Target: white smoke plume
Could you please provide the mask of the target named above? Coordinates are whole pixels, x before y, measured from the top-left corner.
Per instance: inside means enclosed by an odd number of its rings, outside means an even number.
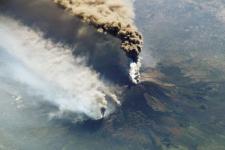
[[[139,55],[142,49],[143,41],[142,35],[138,32],[137,28],[134,22],[135,17],[134,12],[132,5],[133,2],[129,0],[54,0],[54,2],[65,9],[73,15],[80,18],[84,21],[92,25],[97,28],[99,32],[108,33],[120,39],[121,41],[121,47],[129,58],[131,58],[133,62],[132,62],[131,66],[135,66],[132,64],[136,63],[135,67],[139,67]],[[137,83],[139,79],[139,72],[134,73],[129,73],[133,75],[136,74],[135,76],[130,76],[135,83]],[[135,69],[130,68],[134,71],[139,71],[139,68]]]
[[[84,114],[93,119],[99,119],[108,115],[113,112],[114,106],[120,103],[115,95],[113,86],[105,83],[100,79],[98,74],[85,64],[85,59],[78,57],[72,55],[71,49],[67,48],[60,44],[56,44],[49,40],[43,38],[41,33],[24,26],[17,21],[4,17],[0,16],[0,47],[4,48],[9,53],[15,57],[29,69],[36,77],[30,78],[27,77],[25,72],[21,70],[17,70],[17,74],[7,76],[13,76],[17,81],[27,85],[32,93],[43,97],[49,102],[57,106],[61,112],[71,112],[79,114]],[[102,111],[102,107],[106,110],[103,117]]]
[[[138,83],[140,80],[141,75],[140,74],[141,63],[141,59],[140,56],[138,60],[135,64],[135,62],[131,62],[130,64],[130,68],[129,73],[131,79],[133,83],[138,84]]]

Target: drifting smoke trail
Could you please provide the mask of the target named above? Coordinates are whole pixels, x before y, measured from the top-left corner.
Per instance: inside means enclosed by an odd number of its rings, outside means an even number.
[[[98,74],[86,66],[83,59],[78,57],[74,57],[70,49],[64,47],[59,44],[55,44],[49,40],[44,39],[41,34],[21,25],[15,21],[4,17],[0,17],[0,35],[1,33],[0,42],[0,46],[8,51],[12,55],[21,61],[35,76],[27,78],[27,75],[23,77],[21,74],[28,74],[21,70],[17,70],[17,75],[14,74],[16,80],[29,86],[32,94],[40,95],[50,102],[57,106],[61,112],[71,112],[79,114],[84,114],[94,119],[99,119],[103,117],[102,108],[106,109],[105,115],[109,115],[113,110],[114,104],[120,104],[113,92],[113,87],[108,86],[99,79]]]
[[[67,10],[74,15],[89,23],[98,29],[99,33],[100,32],[108,33],[120,39],[121,41],[121,47],[125,52],[128,57],[132,59],[133,62],[131,63],[130,76],[133,82],[136,83],[139,81],[140,73],[139,74],[140,60],[139,55],[141,51],[143,43],[142,35],[138,31],[134,23],[134,13],[133,9],[132,4],[128,3],[128,1],[120,0],[54,0],[55,3]],[[132,72],[135,71],[135,73]]]

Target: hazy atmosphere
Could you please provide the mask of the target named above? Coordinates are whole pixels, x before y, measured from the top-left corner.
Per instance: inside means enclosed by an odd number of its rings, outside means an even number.
[[[155,150],[225,150],[225,98],[225,1],[219,0],[99,0],[0,0],[0,123],[0,150]]]

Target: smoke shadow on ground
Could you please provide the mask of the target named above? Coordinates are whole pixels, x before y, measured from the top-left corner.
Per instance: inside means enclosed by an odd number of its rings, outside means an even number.
[[[119,46],[120,46],[120,41],[109,35],[105,35],[96,31],[96,29],[83,22],[67,13],[63,10],[55,5],[51,0],[32,1],[28,0],[11,0],[7,1],[0,1],[0,12],[5,15],[12,17],[20,21],[27,26],[39,30],[44,33],[44,37],[47,39],[50,39],[57,43],[62,43],[70,47],[73,51],[74,55],[77,55],[85,57],[88,65],[92,67],[104,78],[120,85],[129,84],[131,83],[129,79],[128,71],[128,66],[129,60],[121,50]]]
[[[109,140],[117,145],[129,145],[133,147],[128,146],[127,149],[147,149],[151,148],[155,149],[159,149],[159,144],[157,141],[160,137],[164,137],[164,143],[170,143],[170,133],[168,130],[168,125],[162,123],[162,119],[167,118],[173,118],[169,110],[174,104],[171,99],[166,93],[169,92],[168,90],[163,88],[159,85],[155,83],[149,82],[144,82],[136,86],[132,86],[126,89],[123,94],[123,105],[114,113],[109,117],[102,120],[95,121],[93,120],[89,120],[75,124],[65,119],[53,120],[55,123],[68,129],[71,134],[75,134],[80,133],[84,134],[90,137],[100,136],[101,137],[105,137],[106,141]],[[166,122],[171,124],[170,121]]]

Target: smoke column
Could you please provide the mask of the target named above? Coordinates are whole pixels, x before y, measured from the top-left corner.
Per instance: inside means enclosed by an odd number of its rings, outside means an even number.
[[[14,63],[14,68],[17,68],[16,73],[12,74],[7,74],[8,77],[12,76],[17,81],[29,86],[30,93],[43,97],[49,102],[57,106],[61,114],[68,112],[83,114],[93,119],[99,119],[108,115],[113,112],[115,104],[120,104],[114,92],[114,87],[103,82],[99,77],[97,73],[90,68],[86,66],[83,58],[73,56],[71,50],[59,44],[54,43],[51,41],[43,38],[41,33],[34,31],[29,28],[22,25],[14,20],[0,16],[0,35],[1,33],[0,42],[0,47],[7,50],[7,53],[18,59],[20,63],[26,66],[29,71],[24,72],[24,69],[18,69],[19,64]],[[103,117],[101,110],[102,108],[106,109],[105,115]]]
[[[138,83],[140,76],[139,70],[140,66],[140,60],[139,55],[141,51],[143,43],[142,35],[138,31],[134,23],[134,11],[132,6],[132,2],[125,1],[121,0],[67,0],[53,0],[61,7],[62,7],[75,16],[79,17],[86,22],[96,27],[99,32],[108,33],[120,39],[121,41],[121,47],[124,51],[128,57],[132,59],[130,66],[130,75],[131,79],[134,83]]]

